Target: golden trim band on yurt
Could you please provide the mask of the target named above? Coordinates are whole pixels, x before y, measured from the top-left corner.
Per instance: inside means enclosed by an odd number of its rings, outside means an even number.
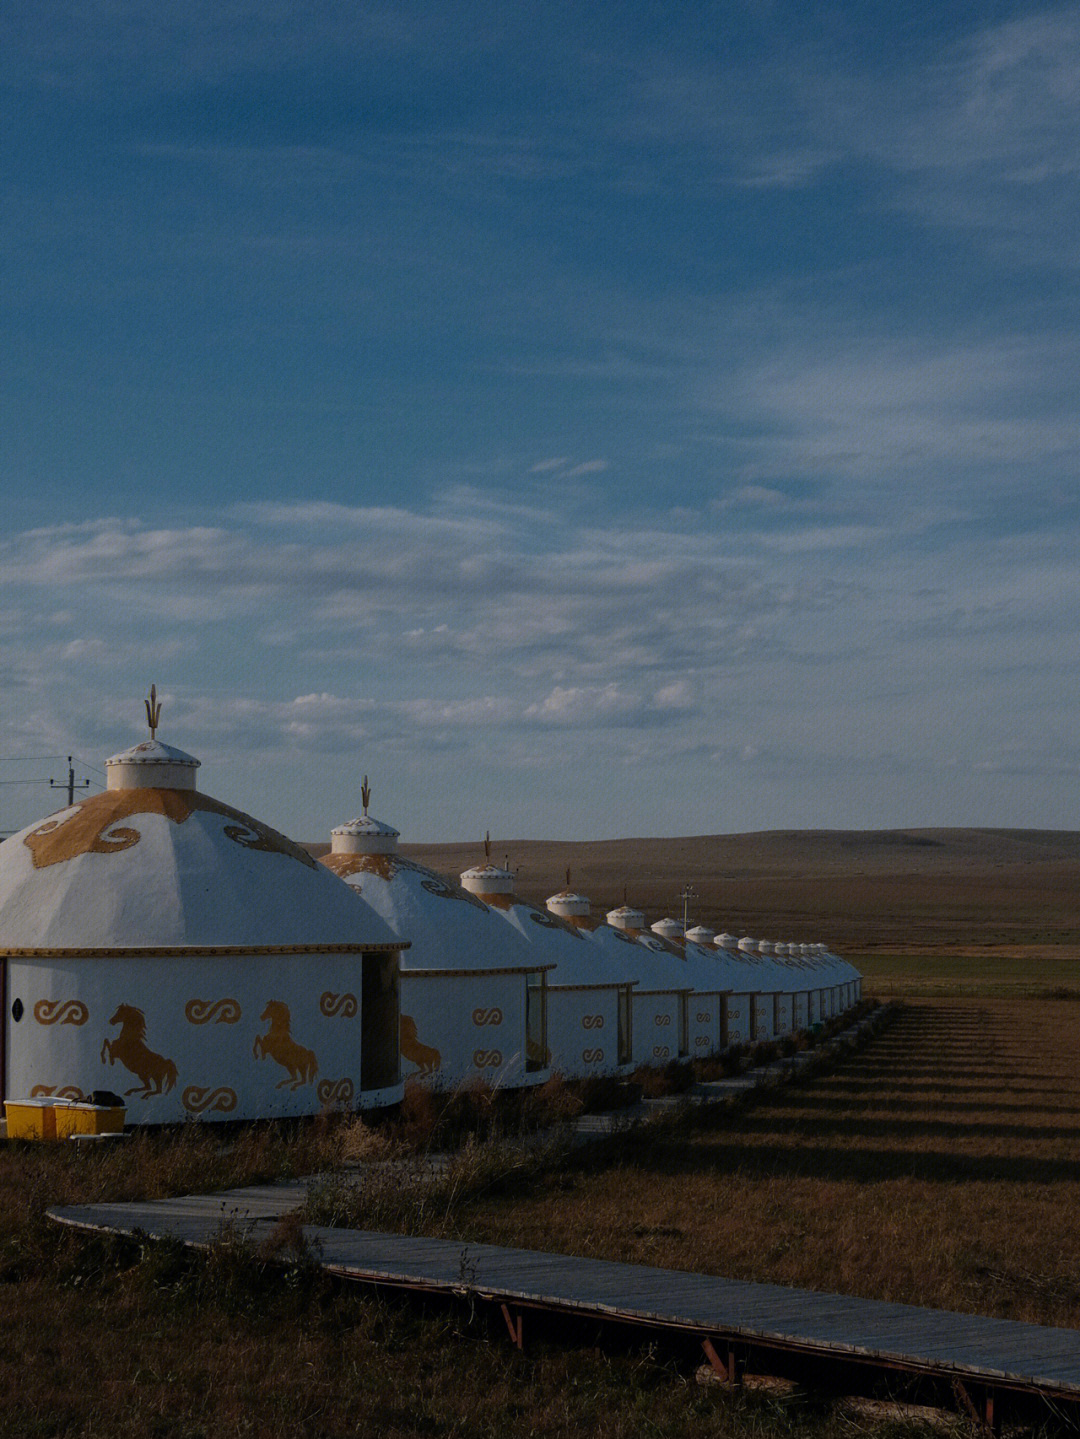
[[[636,988],[639,981],[635,980],[614,980],[603,983],[556,983],[547,985],[548,991],[590,991],[628,989],[633,989],[635,994],[654,993],[678,993],[682,990],[666,991],[643,991]]]
[[[557,964],[534,964],[531,963],[500,968],[459,969],[455,968],[435,969],[416,968],[410,967],[401,971],[402,978],[423,977],[429,978],[453,975],[469,977],[548,972],[556,968]]]

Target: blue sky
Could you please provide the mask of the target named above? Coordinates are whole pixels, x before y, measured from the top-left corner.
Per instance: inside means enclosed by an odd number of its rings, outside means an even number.
[[[1079,393],[1080,7],[990,3],[882,4],[342,5],[14,0],[0,18],[4,358],[0,370],[2,778],[32,776],[69,748],[92,764],[140,735],[141,698],[152,680],[166,696],[163,736],[201,755],[205,788],[302,838],[315,839],[358,809],[360,775],[372,774],[377,811],[413,839],[692,833],[772,828],[962,824],[1076,827]],[[48,808],[40,787],[0,788],[0,830]]]

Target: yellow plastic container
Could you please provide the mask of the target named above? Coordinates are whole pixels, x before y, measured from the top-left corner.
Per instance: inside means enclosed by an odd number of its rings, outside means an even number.
[[[117,1107],[46,1097],[6,1101],[7,1138],[52,1141],[79,1136],[121,1133],[124,1129],[126,1110],[122,1105]]]
[[[56,1120],[57,1108],[67,1108],[67,1101],[60,1101],[50,1098],[32,1098],[4,1102],[7,1121],[7,1135],[9,1139],[53,1140],[57,1138],[57,1125]]]
[[[120,1134],[125,1127],[126,1108],[122,1105],[116,1107],[77,1101],[57,1108],[55,1118],[57,1138],[62,1139],[80,1135]]]

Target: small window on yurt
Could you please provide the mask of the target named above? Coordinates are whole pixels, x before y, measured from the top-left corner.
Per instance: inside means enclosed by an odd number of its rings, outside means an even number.
[[[688,1019],[689,1003],[689,995],[683,992],[680,996],[679,1021],[679,1057],[684,1058],[689,1056],[689,1043],[688,1039],[689,1023]]]
[[[617,1033],[618,1065],[623,1066],[632,1062],[631,990],[627,985],[618,990]]]
[[[361,1091],[376,1090],[396,1085],[400,1078],[399,956],[397,952],[385,953],[365,953],[363,958],[361,1003]]]
[[[526,1038],[526,1072],[536,1072],[547,1068],[549,1061],[547,1039],[547,1005],[546,974],[543,970],[527,973]]]

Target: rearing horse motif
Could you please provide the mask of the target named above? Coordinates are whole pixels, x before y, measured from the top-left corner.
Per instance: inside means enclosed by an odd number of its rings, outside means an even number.
[[[265,1035],[256,1036],[253,1047],[253,1054],[256,1059],[269,1057],[288,1070],[288,1077],[278,1082],[276,1088],[288,1087],[294,1090],[313,1081],[318,1073],[318,1063],[314,1052],[300,1045],[290,1036],[290,1009],[284,1002],[269,1000],[259,1019],[269,1022],[269,1029]]]
[[[112,1065],[118,1060],[140,1079],[141,1084],[126,1091],[126,1095],[138,1094],[142,1097],[150,1097],[171,1091],[177,1082],[178,1072],[175,1062],[150,1050],[145,1043],[146,1023],[144,1012],[132,1006],[120,1004],[108,1023],[121,1025],[120,1035],[113,1039],[105,1038],[101,1052],[101,1062]]]

